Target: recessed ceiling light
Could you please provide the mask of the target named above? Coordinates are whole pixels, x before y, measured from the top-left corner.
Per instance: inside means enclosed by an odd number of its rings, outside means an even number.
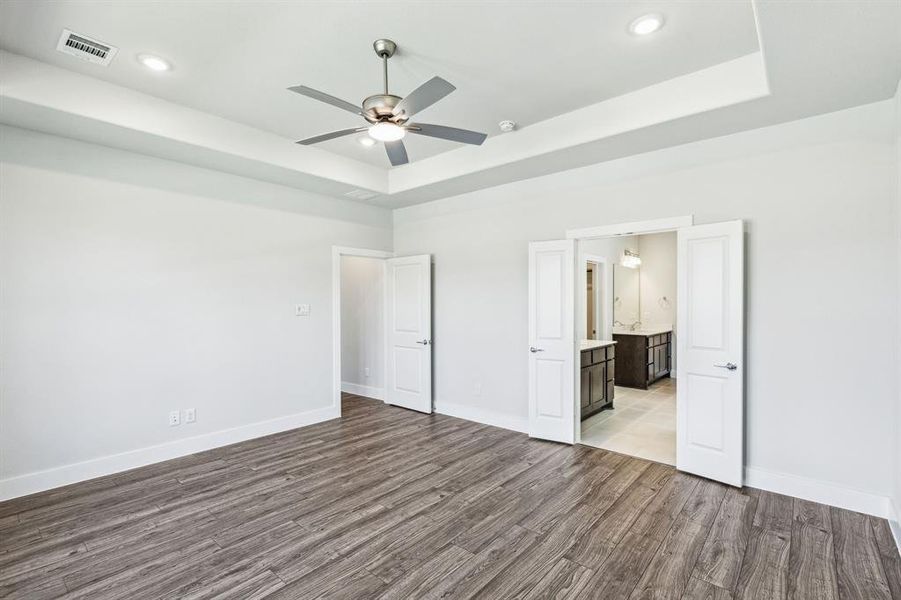
[[[385,142],[401,140],[405,135],[405,130],[401,127],[393,123],[384,121],[372,125],[369,129],[369,134],[373,139]]]
[[[361,145],[362,145],[366,147],[370,147],[374,146],[376,142],[373,138],[369,137],[362,137],[358,140]]]
[[[171,69],[171,65],[165,60],[157,56],[146,54],[142,54],[138,56],[139,62],[148,69],[159,72],[167,71]]]
[[[658,14],[647,14],[636,19],[629,25],[629,30],[632,34],[640,36],[647,35],[655,32],[662,28],[664,24],[664,19],[662,15]]]

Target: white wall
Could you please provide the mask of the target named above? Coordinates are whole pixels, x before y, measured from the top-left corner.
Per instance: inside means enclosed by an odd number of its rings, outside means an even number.
[[[343,391],[382,399],[384,392],[384,260],[357,256],[341,256],[341,366]]]
[[[140,155],[3,126],[0,162],[0,363],[0,497],[163,458],[252,435],[293,427],[331,415],[331,246],[338,245],[391,249],[391,220],[388,211]],[[168,411],[196,407],[197,423],[168,427]],[[311,317],[294,317],[295,303],[311,303]]]
[[[756,481],[780,479],[789,487],[835,492],[885,510],[892,487],[887,456],[892,456],[894,427],[890,417],[898,394],[896,376],[898,351],[897,296],[898,256],[892,102],[888,101],[493,188],[394,211],[396,253],[433,253],[435,265],[434,329],[436,405],[453,404],[460,415],[465,409],[496,420],[524,424],[527,414],[527,242],[562,238],[566,229],[689,214],[700,224],[739,218],[747,221],[747,404],[746,461]],[[481,382],[481,394],[476,396],[473,381]]]
[[[676,235],[674,231],[656,234],[638,236],[639,250],[642,261],[640,268],[640,291],[641,323],[646,326],[670,325],[674,326],[676,322]]]
[[[638,236],[639,250],[642,260],[640,268],[640,293],[641,321],[644,327],[667,326],[673,327],[673,335],[678,336],[676,319],[677,295],[677,245],[675,232],[666,232],[662,233]],[[671,345],[671,376],[675,377],[678,358],[676,352],[676,342]]]

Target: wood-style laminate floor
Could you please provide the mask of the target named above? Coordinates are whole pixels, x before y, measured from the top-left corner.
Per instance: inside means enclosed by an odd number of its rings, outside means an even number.
[[[531,440],[524,435],[440,415],[423,415],[348,395],[343,418],[7,502],[0,504],[0,598],[241,598],[504,598],[861,599],[901,598],[901,563],[885,520],[751,489],[741,491],[679,472],[667,466],[583,446],[571,447]]]

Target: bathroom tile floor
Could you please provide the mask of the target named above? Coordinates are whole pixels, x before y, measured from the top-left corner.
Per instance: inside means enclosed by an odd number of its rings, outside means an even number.
[[[676,379],[666,378],[658,381],[647,390],[642,390],[615,386],[614,409],[606,410],[583,421],[581,443],[587,445],[675,466],[676,434]]]

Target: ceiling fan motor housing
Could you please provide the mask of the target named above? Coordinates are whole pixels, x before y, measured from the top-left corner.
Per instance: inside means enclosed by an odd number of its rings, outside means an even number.
[[[403,124],[408,118],[402,115],[396,116],[392,113],[396,106],[402,99],[401,97],[389,94],[380,94],[367,97],[363,102],[363,115],[368,122],[375,123],[385,121],[389,121],[398,124]]]

